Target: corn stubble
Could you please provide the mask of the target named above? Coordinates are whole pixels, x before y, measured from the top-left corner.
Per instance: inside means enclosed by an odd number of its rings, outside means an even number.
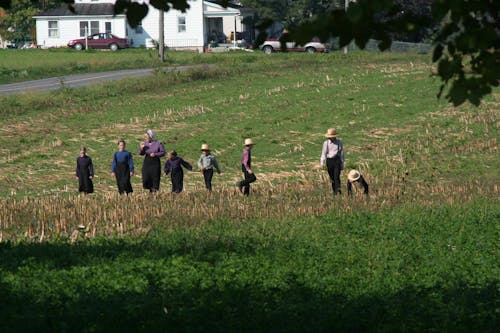
[[[172,193],[160,192],[154,195],[147,193],[135,193],[128,197],[113,192],[83,196],[76,195],[70,196],[57,195],[49,197],[0,200],[0,241],[26,241],[39,242],[55,239],[66,239],[70,241],[101,236],[144,235],[154,228],[169,230],[182,227],[194,228],[215,220],[227,220],[235,224],[250,222],[259,219],[279,219],[297,217],[319,216],[333,210],[345,213],[362,210],[375,212],[380,210],[403,205],[416,205],[424,207],[439,204],[458,204],[473,200],[479,196],[487,199],[498,198],[498,186],[494,184],[487,186],[478,184],[474,181],[458,185],[442,183],[423,183],[407,184],[399,176],[394,176],[390,179],[371,178],[371,192],[369,196],[364,195],[359,189],[351,196],[344,195],[334,198],[323,172],[318,170],[308,178],[304,175],[300,181],[293,181],[274,185],[264,180],[254,187],[250,197],[243,197],[235,187],[221,186],[212,193],[187,191],[177,195]]]

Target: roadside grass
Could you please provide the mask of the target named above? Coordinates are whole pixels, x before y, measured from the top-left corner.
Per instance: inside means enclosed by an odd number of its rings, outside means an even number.
[[[165,64],[159,64],[157,50],[137,49],[126,49],[115,52],[98,50],[78,51],[64,48],[60,49],[9,50],[0,50],[0,84],[12,83],[22,81],[39,79],[58,76],[125,69],[150,68],[198,63],[202,59],[196,52],[180,52],[172,51],[166,52]]]

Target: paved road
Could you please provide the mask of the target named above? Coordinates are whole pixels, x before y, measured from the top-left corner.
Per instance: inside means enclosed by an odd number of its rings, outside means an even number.
[[[31,81],[0,85],[0,96],[31,92],[45,92],[59,89],[65,87],[70,87],[72,88],[86,86],[97,83],[123,79],[133,77],[141,77],[150,75],[156,70],[150,68],[148,69],[138,69],[111,71],[85,74],[69,75]],[[167,72],[185,71],[191,69],[212,67],[214,65],[191,65],[187,66],[167,67],[162,69]]]

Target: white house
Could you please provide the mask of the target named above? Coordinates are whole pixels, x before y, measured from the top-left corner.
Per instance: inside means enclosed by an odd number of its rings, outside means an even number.
[[[147,46],[153,40],[158,40],[159,34],[159,11],[150,5],[148,14],[137,27],[133,28],[128,24],[125,15],[113,15],[113,8],[114,0],[75,0],[73,12],[67,6],[51,9],[34,16],[36,23],[36,42],[39,47],[65,47],[70,40],[101,32],[109,32],[119,37],[128,38],[132,43],[133,47]],[[174,9],[164,13],[164,41],[166,46],[173,49],[192,49],[202,51],[216,36],[220,38],[219,42],[224,41],[225,36],[231,37],[236,29],[237,37],[245,37],[247,42],[251,42],[254,36],[252,27],[243,23],[245,18],[254,15],[254,11],[235,5],[225,8],[208,0],[189,0],[190,9],[183,13]]]

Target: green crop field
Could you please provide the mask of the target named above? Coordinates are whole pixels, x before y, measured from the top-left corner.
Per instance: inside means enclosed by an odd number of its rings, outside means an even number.
[[[478,108],[467,105],[456,108],[436,98],[440,82],[432,76],[434,68],[426,55],[355,52],[348,54],[277,54],[243,53],[171,56],[172,63],[191,61],[217,65],[184,73],[158,73],[148,78],[127,80],[80,89],[65,89],[50,93],[0,97],[0,332],[494,332],[498,326],[499,266],[498,245],[500,227],[498,133],[499,91],[494,91]],[[137,174],[132,181],[134,192],[130,197],[119,196],[109,169],[118,139],[126,139],[128,151],[136,152],[147,128],[152,128],[164,145],[195,165],[203,142],[210,144],[221,165],[222,175],[214,175],[214,192],[206,193],[200,171],[185,172],[183,194],[170,194],[170,178],[163,176],[159,194],[151,195],[141,188],[142,158],[134,156]],[[346,172],[342,175],[343,196],[333,197],[326,171],[318,166],[325,131],[335,126],[345,146],[346,169],[359,168],[371,186],[369,197],[357,192],[351,197],[345,196]],[[94,195],[78,196],[74,169],[79,146],[86,146],[96,168]],[[254,138],[253,168],[258,178],[248,199],[234,186],[241,176],[240,158],[245,137]],[[60,50],[57,56],[68,60],[75,54]],[[135,51],[138,58],[148,56],[146,51]]]

